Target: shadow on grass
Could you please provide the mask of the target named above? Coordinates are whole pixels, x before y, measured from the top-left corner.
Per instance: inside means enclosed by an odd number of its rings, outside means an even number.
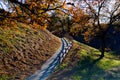
[[[82,80],[94,80],[99,76],[96,74],[100,73],[98,74],[104,73],[104,70],[100,69],[97,65],[95,65],[99,60],[100,59],[94,60],[89,57],[90,56],[86,56],[81,60],[79,61],[77,67],[76,66],[77,70],[77,73],[76,74],[81,77],[78,77]],[[76,78],[75,77],[75,79],[76,79]]]
[[[72,76],[72,79],[70,79],[71,80],[98,80],[92,77],[96,76],[96,74],[97,72],[102,73],[105,71],[101,69],[94,64],[98,61],[100,61],[98,59],[96,60],[91,59],[89,56],[85,56],[81,58],[83,59],[79,61],[77,65],[78,66],[75,66],[71,68],[64,69],[62,73],[62,70],[57,71],[57,73],[52,74],[55,76],[49,77],[51,78],[47,80],[69,80]]]
[[[110,72],[108,72],[101,68],[97,65],[97,61],[98,63],[100,59],[99,58],[95,60],[93,59],[89,56],[85,56],[82,60],[79,61],[77,66],[76,69],[77,71],[74,77],[73,76],[73,80],[119,80],[119,76],[118,78],[119,75],[116,77],[114,73],[109,71]]]
[[[114,55],[120,56],[120,50],[117,50],[115,51],[110,52]]]
[[[112,55],[111,59],[113,59],[113,58],[117,60],[120,60],[120,50],[115,50],[117,51],[112,51],[108,52],[111,54],[109,55]]]

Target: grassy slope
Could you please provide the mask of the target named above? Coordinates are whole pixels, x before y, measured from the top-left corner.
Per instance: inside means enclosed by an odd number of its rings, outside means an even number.
[[[74,41],[73,44],[73,45],[72,49],[71,49],[63,63],[59,66],[57,70],[50,76],[48,80],[119,80],[120,78],[120,56],[116,56],[109,53],[105,53],[105,57],[101,60],[100,61],[96,61],[100,54],[100,52],[96,49],[78,42]]]
[[[38,69],[40,69],[41,65],[50,57],[54,54],[54,52],[58,49],[60,45],[60,41],[59,38],[56,37],[46,30],[41,30],[30,28],[33,26],[31,25],[24,24],[22,23],[16,22],[16,24],[8,26],[9,25],[0,26],[0,80],[6,80],[10,77],[14,77],[22,80],[23,79],[27,76],[33,73]]]

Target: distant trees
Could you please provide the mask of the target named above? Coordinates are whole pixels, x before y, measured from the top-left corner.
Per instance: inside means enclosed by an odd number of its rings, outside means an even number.
[[[75,7],[74,3],[72,3],[68,2],[68,3],[64,5],[64,7],[60,10],[62,11],[56,11],[51,14],[50,25],[51,26],[53,26],[48,29],[54,29],[52,30],[57,29],[59,28],[62,33],[60,34],[64,35],[66,32],[71,34],[72,35],[78,35],[80,33],[81,35],[82,31],[81,29],[85,28],[84,27],[88,22],[88,15],[84,12],[82,8],[81,9],[79,4],[78,3]]]
[[[54,33],[57,33],[59,37],[60,35],[61,37],[65,34],[68,29],[67,30],[68,26],[67,25],[68,21],[67,23],[67,19],[69,16],[68,15],[61,11],[56,11],[52,13],[50,17],[49,25],[48,29]]]

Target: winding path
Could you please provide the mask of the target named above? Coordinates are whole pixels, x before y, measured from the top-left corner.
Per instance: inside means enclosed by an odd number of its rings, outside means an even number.
[[[71,42],[68,42],[66,39],[62,38],[61,39],[61,43],[62,43],[60,47],[56,53],[49,59],[45,62],[45,65],[44,63],[40,70],[37,71],[32,75],[25,80],[46,80],[48,77],[55,69],[62,61],[68,52],[72,45],[71,46]]]

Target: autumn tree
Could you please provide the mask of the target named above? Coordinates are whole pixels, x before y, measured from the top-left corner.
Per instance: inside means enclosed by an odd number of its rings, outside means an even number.
[[[37,26],[40,27],[40,26],[45,27],[47,24],[47,20],[49,20],[49,18],[50,14],[48,14],[52,11],[58,10],[64,5],[65,1],[66,0],[62,1],[64,0],[60,1],[62,0],[58,1],[60,0],[7,0],[2,2],[6,5],[7,5],[8,10],[9,9],[8,11],[10,12],[10,16],[7,16],[5,17],[15,19],[22,22],[26,22],[34,25],[37,27]]]
[[[79,7],[83,7],[84,11],[89,15],[88,19],[89,18],[88,26],[85,27],[86,31],[85,29],[84,36],[87,38],[85,39],[90,39],[94,37],[100,38],[99,39],[101,42],[100,48],[101,54],[100,59],[104,57],[105,49],[107,46],[106,44],[108,36],[110,36],[109,32],[112,28],[115,32],[116,31],[115,28],[115,26],[120,26],[120,24],[115,24],[120,22],[120,1],[118,0],[80,0],[78,1],[82,3],[83,4]]]
[[[69,9],[69,13],[71,16],[71,21],[69,21],[69,25],[71,25],[70,32],[71,34],[75,36],[75,35],[82,34],[84,31],[85,27],[88,23],[88,14],[86,14],[82,8],[81,9],[80,4],[75,4],[77,5]]]

